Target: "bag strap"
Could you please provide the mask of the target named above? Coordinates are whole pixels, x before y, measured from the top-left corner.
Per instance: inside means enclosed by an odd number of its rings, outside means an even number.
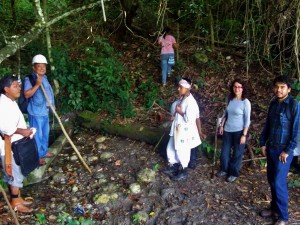
[[[13,178],[12,171],[12,158],[11,141],[11,136],[5,135],[4,133],[5,150],[5,170],[8,175]]]

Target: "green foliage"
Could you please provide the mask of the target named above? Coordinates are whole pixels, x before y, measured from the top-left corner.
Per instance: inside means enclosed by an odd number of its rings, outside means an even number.
[[[153,105],[154,101],[161,102],[157,104],[163,104],[159,98],[158,93],[159,95],[159,87],[157,83],[152,80],[154,79],[150,77],[147,79],[142,81],[142,82],[137,88],[134,93],[135,93],[136,97],[138,94],[139,96],[143,101],[143,106],[147,108],[151,108]]]
[[[12,69],[8,67],[2,67],[4,68],[0,68],[0,78],[6,75],[11,75],[12,73]]]
[[[300,178],[297,179],[293,181],[289,181],[288,183],[288,186],[289,188],[300,187]]]
[[[212,69],[218,71],[219,73],[221,69],[219,64],[215,61],[214,60],[210,60],[208,63],[208,66]]]
[[[159,164],[157,162],[155,165],[154,163],[153,170],[153,171],[158,172],[159,168]]]
[[[44,214],[36,214],[37,220],[38,220],[38,224],[44,224],[48,221],[47,220]]]
[[[134,225],[139,225],[140,223],[140,218],[138,214],[137,213],[132,216],[132,221]]]
[[[132,85],[132,81],[126,77],[123,66],[121,64],[114,50],[105,40],[106,39],[97,38],[92,47],[86,47],[84,52],[85,56],[85,60],[80,60],[75,63],[69,61],[66,52],[62,51],[54,51],[54,63],[56,69],[52,76],[60,82],[60,89],[64,93],[60,96],[61,108],[69,110],[81,110],[102,111],[107,112],[110,116],[115,116],[119,113],[124,117],[134,117],[133,107],[130,100],[132,95],[130,89]]]
[[[0,176],[1,180],[0,178],[0,184],[3,188],[7,188],[7,186],[3,179],[2,180],[3,175],[1,172]]]
[[[202,142],[200,146],[201,150],[206,154],[208,158],[213,158],[214,156],[214,146],[211,145],[204,139],[200,141],[202,141]],[[215,157],[218,158],[220,157],[221,152],[218,148],[216,151],[216,153]]]
[[[298,80],[295,80],[291,87],[292,87],[293,91],[294,90],[300,91],[300,86]]]

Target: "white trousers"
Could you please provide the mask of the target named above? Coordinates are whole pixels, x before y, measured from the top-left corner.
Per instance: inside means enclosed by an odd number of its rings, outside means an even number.
[[[1,156],[2,165],[4,174],[4,182],[8,183],[10,185],[15,187],[22,188],[23,186],[23,181],[25,177],[23,175],[21,171],[21,167],[16,164],[12,152],[12,174],[14,179],[13,179],[6,173],[5,168],[5,160],[4,156],[5,155]]]
[[[180,163],[184,169],[185,168],[189,166],[188,165],[190,160],[191,149],[187,146],[177,150],[175,150],[174,139],[173,135],[172,137],[171,135],[167,146],[167,152],[168,162],[171,164]]]

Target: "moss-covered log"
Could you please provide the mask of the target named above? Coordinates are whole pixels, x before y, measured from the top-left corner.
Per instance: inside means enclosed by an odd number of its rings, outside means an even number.
[[[161,128],[149,127],[135,123],[122,124],[114,123],[105,123],[101,122],[103,119],[103,115],[102,115],[88,111],[85,111],[81,113],[80,112],[78,121],[81,125],[87,128],[91,128],[96,130],[100,130],[106,132],[110,134],[121,136],[136,140],[143,141],[149,144],[157,144],[162,137],[165,133],[167,137],[169,129]]]

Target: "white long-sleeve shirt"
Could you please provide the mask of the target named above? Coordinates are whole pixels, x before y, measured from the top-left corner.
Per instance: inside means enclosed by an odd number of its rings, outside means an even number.
[[[23,136],[19,134],[15,134],[17,128],[21,128],[26,129],[26,123],[24,117],[19,108],[16,102],[12,100],[5,95],[1,93],[0,100],[0,133],[5,134],[11,136],[11,142],[13,142],[23,138]],[[1,137],[0,140],[0,155],[5,155],[4,142]]]

